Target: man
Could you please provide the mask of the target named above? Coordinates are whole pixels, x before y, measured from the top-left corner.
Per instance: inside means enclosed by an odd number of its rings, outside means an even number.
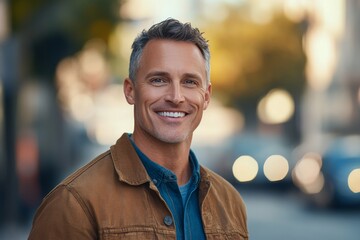
[[[44,200],[36,213],[29,239],[212,239],[248,239],[245,206],[238,192],[225,180],[211,171],[199,165],[195,155],[190,149],[193,132],[200,123],[203,112],[209,104],[211,91],[209,72],[209,63],[210,55],[207,42],[197,29],[173,19],[168,19],[151,27],[148,31],[144,31],[135,39],[130,60],[129,77],[124,82],[124,92],[128,103],[134,105],[134,130],[132,134],[125,133],[110,150],[104,153],[60,183]]]

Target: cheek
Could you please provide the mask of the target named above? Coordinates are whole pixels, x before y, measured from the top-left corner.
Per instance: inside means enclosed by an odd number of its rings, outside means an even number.
[[[161,88],[157,88],[153,87],[155,88],[146,88],[139,90],[137,95],[139,99],[142,103],[152,101],[156,101],[156,100],[161,98],[165,93]]]
[[[137,95],[136,100],[135,106],[137,107],[137,114],[140,115],[148,115],[151,110],[151,107],[161,99],[161,94],[157,91],[149,88],[147,89],[142,90],[144,91],[139,91]]]
[[[203,92],[193,91],[189,91],[186,95],[186,99],[191,103],[197,106],[202,109],[206,107],[205,94]]]

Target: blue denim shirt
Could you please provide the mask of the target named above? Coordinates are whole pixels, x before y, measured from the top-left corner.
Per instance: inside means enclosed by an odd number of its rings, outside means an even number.
[[[206,239],[201,218],[198,196],[200,177],[200,167],[194,153],[190,150],[190,154],[189,157],[192,169],[192,177],[186,185],[178,187],[176,174],[171,171],[152,161],[137,147],[133,141],[131,141],[138,155],[141,160],[154,184],[156,185],[161,195],[169,207],[174,219],[176,230],[176,235],[178,240],[186,240],[195,239],[199,240]]]

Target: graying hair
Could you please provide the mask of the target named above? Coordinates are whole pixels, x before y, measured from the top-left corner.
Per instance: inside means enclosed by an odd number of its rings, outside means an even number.
[[[202,54],[205,60],[205,67],[206,73],[207,83],[210,83],[210,52],[208,42],[202,35],[198,28],[193,28],[190,23],[182,23],[175,19],[170,18],[154,25],[148,30],[143,30],[135,39],[132,45],[132,50],[130,58],[129,71],[129,76],[132,81],[135,81],[137,72],[139,68],[141,58],[144,48],[149,41],[153,39],[166,39],[178,41],[184,41],[194,43],[198,47]]]

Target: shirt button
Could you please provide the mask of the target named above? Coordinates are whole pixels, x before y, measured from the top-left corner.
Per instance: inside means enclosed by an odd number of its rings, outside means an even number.
[[[165,215],[164,220],[165,225],[170,226],[172,225],[173,221],[173,220],[171,216],[166,216]]]
[[[152,180],[155,185],[157,185],[158,182],[157,179],[154,179]]]

